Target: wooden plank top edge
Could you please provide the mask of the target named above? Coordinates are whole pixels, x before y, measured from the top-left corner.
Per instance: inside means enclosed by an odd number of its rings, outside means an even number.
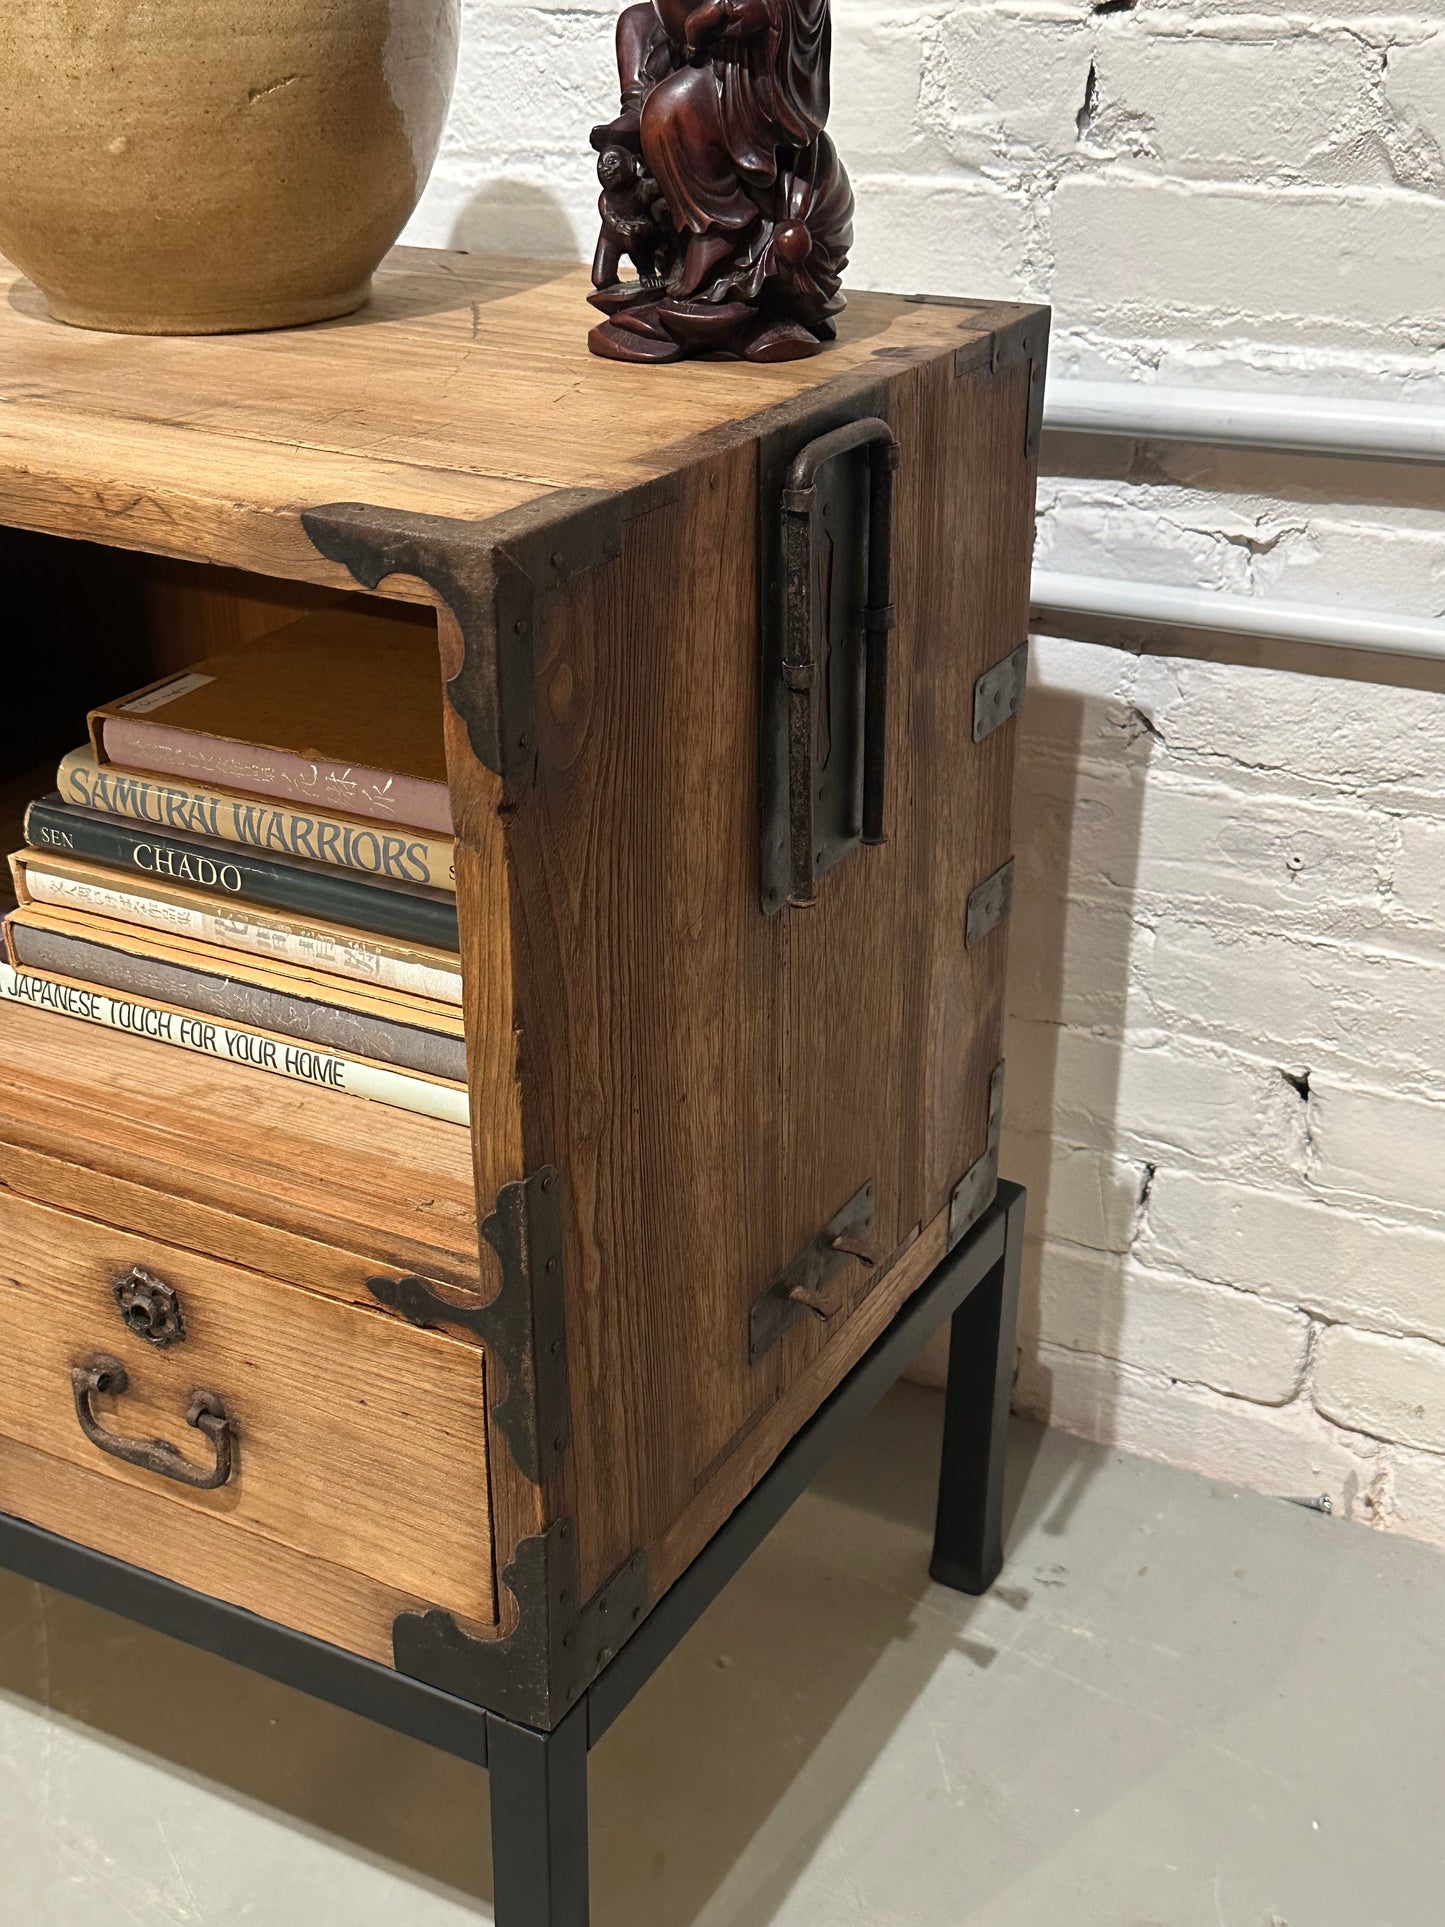
[[[588,276],[582,265],[398,248],[382,266],[371,306],[337,322],[264,334],[172,339],[109,335],[68,328],[50,319],[37,289],[0,258],[0,523],[340,587],[351,586],[345,574],[313,551],[298,520],[304,510],[346,500],[409,513],[485,523],[562,489],[630,488],[757,430],[760,420],[809,393],[963,347],[1028,310],[1010,302],[948,303],[867,293],[851,295],[836,345],[812,360],[763,366],[707,360],[643,369],[598,360],[586,350]]]

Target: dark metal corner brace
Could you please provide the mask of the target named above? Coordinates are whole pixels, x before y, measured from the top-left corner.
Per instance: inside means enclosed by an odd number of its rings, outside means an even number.
[[[399,1616],[392,1633],[398,1671],[525,1724],[549,1727],[573,1704],[647,1610],[646,1558],[639,1552],[589,1601],[580,1601],[575,1523],[563,1517],[542,1534],[522,1541],[502,1578],[518,1605],[518,1625],[506,1639],[475,1640],[444,1610]],[[454,1324],[475,1331],[506,1379],[505,1391],[490,1413],[524,1475],[538,1484],[561,1468],[571,1437],[559,1178],[547,1166],[528,1179],[505,1186],[481,1231],[501,1261],[502,1289],[485,1307],[459,1305],[417,1276],[369,1279],[368,1288],[377,1300],[423,1328]]]
[[[637,1552],[590,1601],[579,1601],[577,1533],[573,1520],[563,1518],[544,1534],[521,1541],[502,1578],[521,1609],[515,1631],[505,1639],[479,1640],[467,1635],[447,1611],[400,1615],[393,1625],[393,1649],[397,1669],[410,1677],[523,1724],[550,1731],[583,1694],[644,1619],[650,1603],[646,1555]]]
[[[425,582],[453,614],[464,642],[462,666],[446,686],[449,702],[465,724],[473,754],[491,772],[507,777],[527,767],[535,751],[535,637],[538,599],[619,556],[626,523],[676,498],[678,484],[671,478],[629,490],[554,490],[534,502],[480,524],[353,503],[324,505],[302,513],[302,525],[316,550],[372,591],[390,576],[407,575]]]
[[[1051,321],[1050,310],[1030,309],[998,327],[989,335],[958,350],[954,367],[958,376],[986,373],[995,377],[1027,362],[1030,370],[1024,453],[1030,461],[1038,454],[1042,429]]]
[[[527,1180],[504,1186],[481,1232],[500,1260],[502,1283],[497,1296],[483,1306],[458,1304],[418,1276],[369,1278],[368,1289],[379,1302],[424,1328],[456,1324],[477,1333],[487,1350],[488,1361],[501,1363],[506,1390],[491,1406],[491,1416],[524,1476],[537,1485],[560,1468],[571,1438],[559,1178],[554,1169],[546,1167]]]
[[[988,1144],[984,1153],[957,1184],[950,1198],[947,1249],[951,1252],[978,1222],[993,1202],[998,1188],[1005,1070],[1005,1064],[1000,1062],[992,1074],[989,1093]]]

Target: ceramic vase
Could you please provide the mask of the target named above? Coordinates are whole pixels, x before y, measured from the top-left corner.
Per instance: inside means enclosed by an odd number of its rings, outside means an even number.
[[[40,287],[54,317],[77,326],[128,333],[199,334],[284,327],[348,314],[366,302],[373,272],[412,215],[434,163],[455,79],[461,0],[4,0],[0,7],[0,250]]]

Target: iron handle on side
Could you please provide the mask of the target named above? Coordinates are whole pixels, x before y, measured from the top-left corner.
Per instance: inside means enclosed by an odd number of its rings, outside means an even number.
[[[782,496],[783,552],[786,574],[786,621],[782,669],[788,693],[789,904],[805,908],[816,901],[814,793],[818,662],[813,638],[817,629],[813,582],[813,536],[818,474],[829,462],[866,447],[869,463],[867,586],[863,615],[865,656],[863,704],[861,842],[871,845],[885,843],[884,806],[888,714],[889,636],[897,620],[892,603],[892,522],[893,476],[899,464],[899,448],[891,427],[879,417],[868,417],[827,433],[807,445],[793,461]]]
[[[71,1374],[77,1418],[88,1441],[108,1455],[197,1490],[215,1490],[227,1484],[236,1470],[235,1425],[218,1394],[202,1390],[193,1391],[185,1416],[187,1424],[202,1433],[214,1448],[215,1462],[211,1469],[195,1465],[164,1440],[135,1440],[108,1431],[99,1424],[91,1404],[92,1397],[105,1394],[124,1395],[129,1383],[125,1365],[109,1355],[91,1356],[73,1368]]]

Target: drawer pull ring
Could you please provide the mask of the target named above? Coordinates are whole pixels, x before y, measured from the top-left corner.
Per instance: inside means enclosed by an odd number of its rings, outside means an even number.
[[[109,1432],[100,1426],[91,1407],[91,1397],[102,1394],[123,1395],[128,1387],[128,1375],[122,1362],[107,1355],[95,1355],[73,1368],[71,1373],[77,1417],[85,1436],[95,1447],[111,1456],[198,1490],[214,1490],[227,1484],[235,1470],[235,1426],[218,1394],[202,1390],[193,1392],[185,1417],[187,1424],[200,1431],[212,1444],[216,1457],[213,1471],[192,1464],[174,1447],[162,1440],[134,1440]]]

